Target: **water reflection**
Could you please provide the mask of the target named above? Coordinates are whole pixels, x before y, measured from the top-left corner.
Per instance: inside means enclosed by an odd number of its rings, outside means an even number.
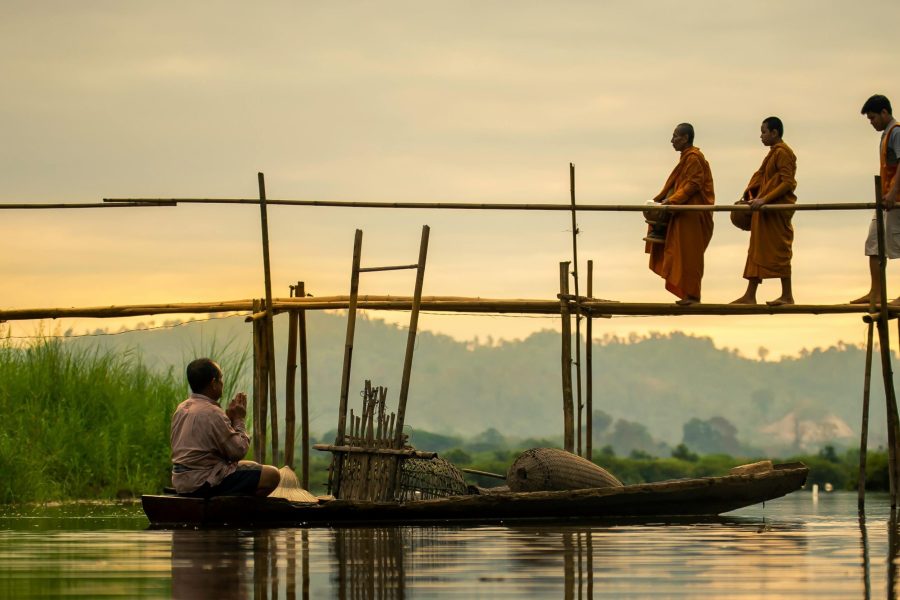
[[[384,599],[444,596],[590,599],[597,598],[692,597],[771,598],[781,597],[896,598],[900,533],[897,513],[886,504],[870,502],[866,513],[858,513],[853,496],[822,497],[813,505],[808,495],[789,499],[784,503],[722,519],[661,523],[608,522],[505,526],[234,530],[145,531],[146,521],[137,518],[70,522],[58,515],[51,518],[0,517],[0,598],[103,596],[161,598]]]
[[[887,577],[887,596],[889,600],[896,598],[897,574],[897,567],[898,545],[900,545],[898,541],[898,517],[896,508],[891,508],[888,524],[888,555],[887,568],[888,572]]]
[[[393,528],[366,528],[335,530],[332,552],[338,567],[335,577],[338,598],[361,598],[403,598],[405,593],[404,548],[404,530]]]
[[[246,573],[244,566],[246,559],[246,546],[241,533],[234,531],[222,531],[206,532],[200,536],[196,531],[178,530],[172,533],[172,551],[171,560],[172,594],[173,598],[195,599],[216,598],[243,598],[248,596],[240,592],[244,589]]]
[[[868,535],[866,525],[866,516],[864,510],[859,510],[860,541],[862,556],[863,577],[864,593],[865,600],[869,600],[871,596],[871,575],[869,561],[869,548]]]
[[[797,568],[797,558],[810,555],[805,524],[793,522],[770,523],[744,519],[720,519],[713,522],[648,524],[450,528],[345,528],[329,530],[181,531],[172,532],[172,593],[174,598],[312,598],[310,565],[326,567],[327,580],[319,579],[320,590],[340,599],[395,599],[417,594],[466,589],[538,597],[550,595],[567,599],[593,599],[596,587],[605,598],[615,589],[619,595],[641,596],[684,587],[686,597],[694,594],[764,595],[768,593],[804,593],[822,573],[810,578],[809,571]]]

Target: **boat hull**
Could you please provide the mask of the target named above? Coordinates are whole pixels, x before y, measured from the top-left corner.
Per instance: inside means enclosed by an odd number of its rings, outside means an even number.
[[[147,495],[142,497],[143,508],[152,525],[159,527],[194,526],[305,526],[353,524],[391,524],[467,522],[490,522],[528,520],[601,519],[606,518],[712,516],[783,496],[802,487],[809,471],[803,464],[795,464],[777,465],[773,470],[762,473],[676,480],[611,488],[542,492],[484,494],[397,503],[336,500],[315,504],[294,503],[283,499],[230,496],[217,497],[206,500],[168,495]]]

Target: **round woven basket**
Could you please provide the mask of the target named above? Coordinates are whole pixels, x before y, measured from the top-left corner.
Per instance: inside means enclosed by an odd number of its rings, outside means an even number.
[[[732,211],[730,214],[731,221],[735,227],[744,231],[751,231],[752,215],[751,211]],[[747,203],[739,200],[735,205],[746,205]]]
[[[622,483],[609,472],[586,459],[560,449],[550,448],[534,448],[524,452],[513,462],[507,473],[507,483],[511,491],[516,492],[551,491],[615,487],[621,487]]]

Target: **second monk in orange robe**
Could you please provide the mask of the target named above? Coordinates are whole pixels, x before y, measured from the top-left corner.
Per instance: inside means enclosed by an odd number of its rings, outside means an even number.
[[[794,231],[791,222],[794,210],[754,211],[752,216],[750,242],[743,277],[748,280],[748,286],[743,296],[732,302],[736,304],[756,304],[756,290],[764,278],[780,278],[782,285],[781,297],[766,303],[775,306],[795,303],[792,295],[791,272],[792,246]],[[783,142],[783,123],[778,117],[768,117],[762,122],[760,140],[770,149],[759,170],[753,175],[744,192],[742,199],[755,209],[767,204],[796,204],[797,198],[794,192],[796,185],[796,156],[788,145]]]
[[[713,221],[711,211],[681,211],[672,213],[664,244],[647,242],[645,251],[650,255],[649,264],[650,269],[665,279],[667,290],[679,298],[678,304],[691,304],[701,301],[701,283],[704,267],[704,254],[713,233]],[[713,181],[709,164],[699,149],[693,146],[694,130],[691,124],[683,123],[675,128],[671,141],[673,148],[681,153],[680,160],[668,178],[662,190],[653,200],[661,204],[682,205],[714,205],[714,194]]]

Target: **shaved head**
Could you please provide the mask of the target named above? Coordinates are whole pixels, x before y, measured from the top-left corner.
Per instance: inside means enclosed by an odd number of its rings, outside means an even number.
[[[676,126],[675,131],[680,135],[687,135],[689,144],[693,145],[694,137],[694,130],[693,126],[689,123],[681,123]]]

